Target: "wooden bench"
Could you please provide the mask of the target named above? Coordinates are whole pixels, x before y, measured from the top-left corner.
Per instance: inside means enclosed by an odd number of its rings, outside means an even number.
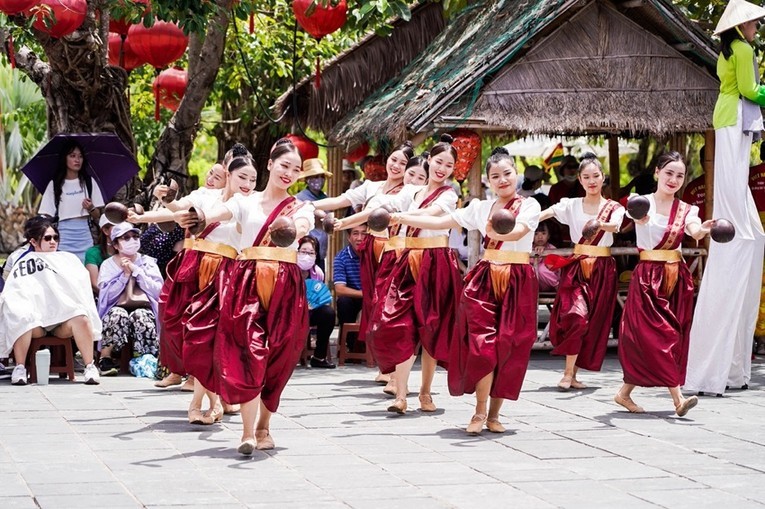
[[[60,338],[53,336],[46,336],[32,339],[25,363],[29,377],[29,383],[37,383],[36,352],[42,348],[48,347],[51,353],[50,370],[50,374],[58,373],[60,378],[67,378],[71,381],[75,381],[74,358],[72,344],[72,338]]]
[[[357,340],[354,346],[358,348],[362,344],[364,348],[364,352],[352,352],[347,349],[347,338],[349,333],[359,333],[360,323],[346,323],[341,326],[337,347],[338,357],[338,366],[344,366],[346,360],[355,360],[365,362],[368,368],[375,367],[376,364],[371,352],[364,342]]]

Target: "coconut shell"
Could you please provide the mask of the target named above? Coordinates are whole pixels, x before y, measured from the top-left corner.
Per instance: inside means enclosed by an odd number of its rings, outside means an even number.
[[[381,232],[387,229],[390,224],[391,214],[385,207],[381,207],[376,209],[372,212],[368,218],[367,223],[370,229],[374,231]]]
[[[597,234],[601,227],[601,222],[596,219],[590,219],[584,226],[582,230],[582,236],[588,240],[594,238]]]
[[[137,203],[135,203],[133,207],[133,211],[134,210],[136,214],[141,215],[145,213],[145,209],[144,208],[141,204]]]
[[[201,210],[197,210],[193,207],[189,207],[189,213],[196,216],[196,223],[188,228],[189,233],[196,235],[200,234],[204,230],[206,226],[206,222],[204,214]]]
[[[128,216],[128,208],[123,204],[119,202],[109,202],[104,208],[104,214],[111,223],[116,224],[121,223],[126,221]]]
[[[288,247],[295,242],[297,234],[296,227],[293,220],[287,217],[281,216],[272,222],[270,226],[271,241],[278,247]]]
[[[516,222],[515,216],[507,209],[500,209],[493,213],[491,219],[491,224],[494,231],[498,234],[502,235],[510,233],[514,229]]]
[[[173,179],[171,179],[168,185],[168,191],[166,195],[162,199],[163,203],[168,203],[173,202],[176,198],[179,190],[179,186],[177,182]]]
[[[627,206],[627,210],[630,216],[634,219],[638,220],[643,219],[647,215],[650,208],[650,202],[647,197],[643,196],[634,196],[628,199]]]
[[[735,227],[731,222],[725,219],[717,219],[711,229],[711,237],[715,242],[722,243],[730,242],[735,236]]]
[[[322,220],[322,227],[324,231],[328,234],[334,234],[334,215],[331,213],[327,213]]]

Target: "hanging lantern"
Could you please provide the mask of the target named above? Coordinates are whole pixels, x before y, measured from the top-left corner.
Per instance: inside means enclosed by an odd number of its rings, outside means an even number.
[[[0,12],[10,16],[22,13],[26,11],[34,6],[38,3],[38,0],[0,0]]]
[[[156,68],[163,68],[182,57],[188,45],[188,38],[177,24],[158,20],[149,29],[142,24],[134,24],[129,28],[128,33],[133,51],[142,59]]]
[[[126,36],[122,36],[116,33],[109,33],[108,40],[108,57],[109,65],[121,67],[129,72],[145,63],[133,50],[131,44]]]
[[[341,28],[345,23],[347,19],[347,7],[346,0],[325,0],[327,5],[322,5],[321,0],[293,0],[292,8],[298,23],[305,31],[320,41],[324,36],[332,33]],[[320,88],[321,76],[320,57],[317,56],[316,62],[315,79],[315,88]]]
[[[473,131],[466,129],[458,129],[450,133],[453,138],[452,146],[455,148],[458,154],[458,158],[455,164],[453,176],[457,181],[461,182],[465,180],[469,174],[475,162],[481,156],[481,139],[479,135]]]
[[[87,0],[42,0],[29,10],[28,14],[34,19],[33,26],[36,30],[46,33],[54,38],[61,38],[74,32],[81,26],[85,19],[87,11]]]
[[[188,81],[188,75],[187,71],[179,67],[173,67],[165,70],[158,74],[153,83],[153,87],[155,98],[155,120],[159,121],[160,106],[164,107],[172,111],[176,111],[185,93]]]
[[[364,142],[353,150],[345,155],[344,159],[352,163],[358,162],[368,154],[370,148],[368,143]]]
[[[386,160],[382,155],[377,155],[366,160],[362,168],[366,179],[372,181],[382,181],[387,179]]]
[[[319,156],[319,150],[318,145],[311,140],[304,136],[295,134],[288,134],[284,137],[288,139],[297,147],[303,161],[316,158]]]
[[[134,23],[128,19],[114,18],[110,18],[109,23],[109,31],[122,35],[127,35],[129,29]],[[144,5],[145,7],[143,14],[144,15],[148,13],[150,9],[150,4],[149,0],[132,0],[132,3]],[[120,4],[124,5],[124,0],[121,0]]]

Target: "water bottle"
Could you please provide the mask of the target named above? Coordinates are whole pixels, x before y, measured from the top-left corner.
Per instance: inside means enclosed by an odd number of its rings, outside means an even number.
[[[49,349],[43,349],[37,351],[35,354],[37,385],[46,385],[49,383],[50,369],[50,363],[51,357]]]

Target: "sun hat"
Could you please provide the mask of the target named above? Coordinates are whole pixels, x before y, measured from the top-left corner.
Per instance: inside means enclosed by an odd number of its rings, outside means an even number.
[[[327,171],[324,167],[323,162],[317,158],[309,159],[304,161],[302,166],[303,172],[299,177],[304,179],[310,177],[317,176],[321,176],[332,177],[332,173]]]
[[[525,180],[531,181],[535,182],[541,180],[550,180],[550,175],[545,172],[538,166],[534,165],[529,165],[525,170],[523,175]]]
[[[123,222],[115,225],[112,230],[110,236],[112,241],[113,241],[121,237],[127,233],[132,231],[136,233],[140,234],[140,230],[132,224],[128,222]]]
[[[731,0],[726,7],[714,31],[714,35],[718,35],[730,29],[738,26],[746,22],[756,20],[765,17],[765,8],[759,6],[744,0]]]

